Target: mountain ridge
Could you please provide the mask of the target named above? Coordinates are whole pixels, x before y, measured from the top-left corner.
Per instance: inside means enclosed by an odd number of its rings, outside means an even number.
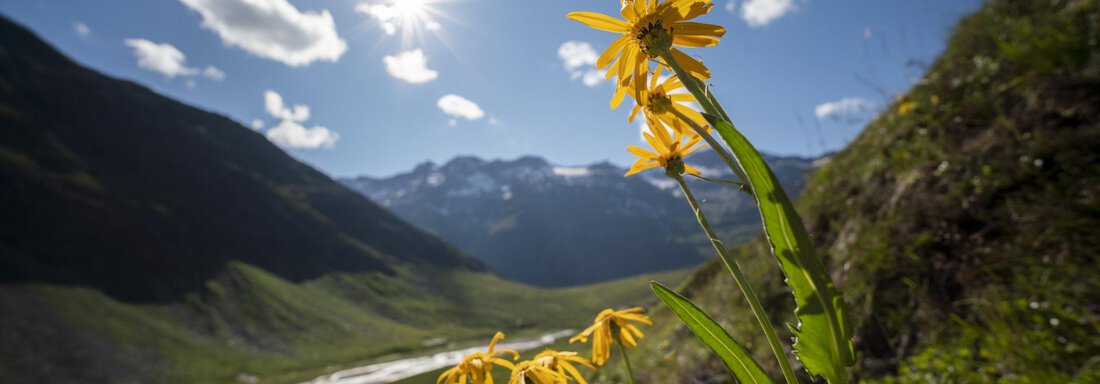
[[[560,166],[532,154],[511,159],[486,160],[473,156],[457,156],[441,165],[431,161],[420,163],[410,171],[381,178],[363,176],[339,181],[395,212],[398,216],[446,240],[501,272],[506,277],[541,286],[563,286],[589,283],[641,273],[696,265],[712,257],[693,220],[681,214],[690,210],[682,200],[674,182],[658,172],[648,172],[625,178],[626,168],[604,161],[582,166]],[[716,184],[689,179],[717,229],[734,237],[733,241],[746,240],[756,233],[759,217],[747,196],[729,191]],[[784,156],[767,156],[783,184],[796,195],[819,159]],[[703,151],[688,160],[710,177],[734,179],[715,154]]]

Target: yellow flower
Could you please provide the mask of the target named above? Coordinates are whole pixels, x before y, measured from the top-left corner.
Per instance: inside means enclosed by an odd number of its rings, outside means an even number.
[[[609,308],[602,311],[596,316],[592,325],[577,335],[570,339],[570,344],[576,341],[587,342],[589,335],[593,337],[592,363],[600,367],[609,359],[611,344],[615,342],[613,332],[618,331],[619,335],[618,339],[620,344],[627,348],[634,348],[637,344],[636,339],[643,338],[643,334],[637,327],[630,323],[631,321],[646,324],[652,326],[653,324],[640,307],[616,311]]]
[[[573,12],[568,14],[568,18],[584,23],[592,28],[620,34],[597,59],[597,68],[602,69],[607,68],[607,78],[617,75],[619,87],[624,87],[633,81],[635,91],[644,88],[649,69],[648,60],[657,58],[667,52],[687,71],[702,79],[709,79],[709,72],[703,64],[675,47],[704,47],[716,45],[725,32],[722,26],[686,21],[707,13],[714,7],[710,0],[622,0],[621,20],[610,16],[591,12]]]
[[[701,171],[684,163],[683,159],[701,149],[705,148],[706,144],[701,142],[702,137],[689,128],[682,126],[682,121],[674,120],[673,132],[675,136],[671,136],[661,122],[656,125],[649,125],[649,132],[644,132],[643,136],[653,149],[653,152],[634,145],[627,146],[627,150],[639,158],[624,176],[629,176],[650,168],[663,167],[668,175],[682,175],[684,172],[699,175]]]
[[[534,361],[523,361],[515,366],[508,384],[566,384],[568,380],[563,374],[546,367]]]
[[[910,101],[902,103],[898,106],[897,110],[899,115],[904,116],[906,115],[917,107],[917,103]]]
[[[673,111],[681,113],[700,126],[706,126],[707,123],[701,113],[683,104],[696,102],[695,98],[689,93],[670,93],[684,87],[678,76],[672,75],[659,84],[658,83],[662,71],[659,66],[647,88],[628,92],[636,98],[636,102],[627,121],[632,122],[639,111],[643,111],[649,126],[657,126],[656,122],[660,121],[669,126],[680,127],[673,122],[678,119]],[[620,88],[613,99],[611,108],[617,108],[622,99],[622,95],[628,93],[625,88]]]
[[[548,349],[535,356],[534,360],[536,363],[556,372],[567,379],[571,377],[579,382],[579,384],[588,384],[583,376],[573,364],[574,363],[580,364],[586,366],[591,369],[595,369],[589,360],[578,356],[576,352],[562,352]]]
[[[502,354],[511,354],[514,360],[519,358],[518,352],[511,350],[503,350],[495,351],[495,346],[498,341],[504,339],[505,335],[501,332],[497,332],[492,339],[487,352],[475,352],[468,355],[456,366],[442,373],[437,380],[437,384],[467,384],[493,384],[491,371],[495,363],[512,370],[517,367],[510,362],[496,356]]]

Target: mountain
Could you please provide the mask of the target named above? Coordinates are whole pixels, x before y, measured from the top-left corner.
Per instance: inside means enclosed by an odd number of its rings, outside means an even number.
[[[357,193],[285,154],[261,135],[225,117],[190,107],[130,82],[106,77],[71,61],[24,28],[0,16],[0,212],[0,382],[143,382],[174,383],[255,381],[300,382],[325,372],[390,355],[450,346],[488,337],[498,329],[530,333],[576,326],[603,307],[642,303],[650,297],[641,279],[563,290],[544,290],[500,279],[482,264],[435,237],[412,226]],[[591,288],[607,293],[599,298],[585,294]]]
[[[264,137],[221,115],[202,113],[136,85],[107,78],[75,65],[26,31],[4,21],[0,45],[0,181],[7,187],[0,190],[2,262],[0,276],[1,281],[41,281],[92,286],[120,299],[147,301],[171,300],[198,287],[233,259],[252,264],[294,282],[336,271],[380,271],[393,274],[396,263],[418,263],[481,270],[483,266],[435,238],[416,229],[270,144]]]
[[[397,215],[459,247],[509,278],[541,286],[564,286],[596,282],[635,274],[697,265],[713,256],[698,233],[698,226],[674,182],[658,172],[648,172],[629,178],[623,177],[627,169],[604,162],[580,167],[555,166],[540,158],[528,156],[509,161],[458,157],[442,165],[423,163],[412,171],[385,178],[359,177],[340,181],[394,211]],[[691,180],[718,229],[740,241],[759,233],[759,216],[749,197],[709,182]],[[769,156],[769,160],[788,189],[797,195],[814,163],[809,159]],[[712,177],[733,179],[715,154],[706,152],[689,159]]]
[[[947,382],[954,383],[1015,382],[1100,383],[1100,258],[1100,2],[1083,0],[1038,2],[993,0],[958,24],[946,50],[918,83],[866,127],[857,139],[814,173],[798,205],[820,253],[851,306],[858,363],[851,371],[854,377],[870,382],[905,383]],[[666,311],[656,316],[654,334],[671,338],[631,356],[655,353],[665,358],[640,360],[634,371],[648,373],[639,382],[729,382],[725,368]],[[756,352],[756,359],[776,373],[774,360],[744,304],[732,280],[718,263],[700,268],[680,290],[730,328],[732,334]],[[791,300],[765,242],[756,241],[734,249],[778,326],[793,321]]]

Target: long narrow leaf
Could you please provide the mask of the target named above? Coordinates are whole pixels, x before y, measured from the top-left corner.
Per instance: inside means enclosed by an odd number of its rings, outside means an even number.
[[[688,299],[657,282],[651,282],[651,286],[654,292],[693,333],[705,344],[718,355],[728,368],[741,383],[763,384],[772,382],[764,371],[743,346],[738,343],[717,323]]]
[[[846,367],[854,364],[855,358],[849,319],[843,297],[827,273],[822,262],[815,254],[812,242],[790,200],[776,178],[759,153],[731,123],[707,113],[706,117],[727,144],[745,173],[753,195],[760,209],[766,235],[771,246],[773,254],[778,260],[796,299],[796,314],[800,325],[790,327],[796,338],[794,346],[796,355],[810,373],[823,376],[829,383],[845,383],[847,379]]]

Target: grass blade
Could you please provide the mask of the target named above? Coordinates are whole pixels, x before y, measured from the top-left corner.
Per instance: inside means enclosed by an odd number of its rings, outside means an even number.
[[[693,333],[705,344],[718,355],[728,368],[741,383],[763,384],[772,382],[764,371],[743,346],[738,343],[716,322],[690,301],[686,298],[657,282],[651,282],[651,286],[654,292]]]
[[[854,364],[855,358],[849,319],[843,297],[827,273],[822,262],[815,254],[811,239],[793,205],[776,178],[759,153],[737,129],[729,122],[709,114],[704,114],[728,146],[747,177],[744,181],[749,184],[762,216],[766,236],[794,294],[797,307],[795,312],[800,324],[790,327],[796,338],[794,346],[796,355],[810,373],[824,377],[829,383],[845,383],[847,379],[846,367]]]

